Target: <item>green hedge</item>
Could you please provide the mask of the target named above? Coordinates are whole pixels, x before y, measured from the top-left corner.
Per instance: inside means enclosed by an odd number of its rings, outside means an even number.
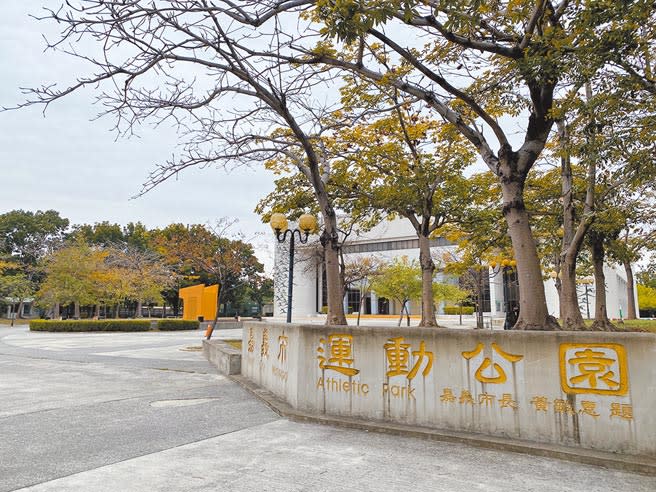
[[[68,320],[64,321],[54,320],[32,320],[30,323],[30,331],[37,331],[60,332],[87,332],[106,331],[129,332],[141,332],[150,330],[151,324],[150,320]]]
[[[177,319],[164,319],[157,321],[157,328],[161,331],[193,330],[198,330],[200,325],[198,321],[185,320]]]
[[[461,306],[463,307],[455,306],[445,306],[444,309],[444,313],[448,315],[453,315],[460,314],[460,310],[462,310],[462,314],[469,315],[473,314],[474,312],[474,307],[472,306]]]

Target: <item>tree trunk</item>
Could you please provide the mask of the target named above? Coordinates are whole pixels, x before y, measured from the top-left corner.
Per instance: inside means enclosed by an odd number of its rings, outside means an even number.
[[[138,299],[136,309],[135,318],[142,318],[142,301]]]
[[[556,261],[555,270],[558,275],[554,280],[559,297],[559,310],[564,329],[571,330],[578,328],[578,321],[571,305],[571,292],[573,284],[575,290],[576,280],[570,271],[575,270],[576,256],[574,261],[567,265],[563,265],[564,256],[569,248],[574,237],[575,212],[573,198],[573,179],[571,165],[571,158],[569,150],[569,134],[567,124],[562,120],[557,120],[557,126],[560,143],[561,157],[561,189],[563,209],[563,236],[561,246],[561,255]],[[563,277],[566,277],[566,282],[570,282],[563,295]],[[563,270],[568,270],[564,275]]]
[[[503,210],[504,216],[507,222],[517,265],[520,303],[520,310],[518,319],[513,329],[522,330],[555,330],[560,328],[556,319],[548,313],[542,275],[535,242],[529,223],[529,218],[523,200],[523,180],[516,178],[512,180],[506,179],[501,180],[504,203]]]
[[[558,264],[554,271],[556,272],[556,278],[553,279],[554,285],[556,289],[559,301],[559,317],[562,321],[567,317],[564,310],[562,299],[562,290],[561,271],[562,267],[558,259]]]
[[[433,281],[435,266],[431,256],[429,239],[426,235],[418,234],[420,255],[420,263],[422,275],[422,293],[421,320],[418,326],[425,327],[437,327],[438,325],[436,321],[435,314],[433,290]]]
[[[561,180],[563,204],[563,239],[561,253],[561,282],[560,303],[561,315],[565,329],[576,330],[582,330],[586,329],[580,310],[576,288],[576,261],[585,237],[594,219],[597,160],[594,144],[590,142],[590,134],[586,133],[586,144],[590,149],[592,154],[587,156],[586,171],[586,194],[582,213],[575,231],[575,213],[573,201],[573,182],[570,157],[567,144],[569,137],[566,126],[561,120],[558,124],[559,135],[563,146],[563,156],[561,162]],[[589,82],[586,86],[586,97],[589,102],[592,98],[592,90]],[[595,127],[592,120],[590,127]]]
[[[563,207],[563,235],[560,256],[557,260],[556,271],[561,275],[555,279],[559,300],[559,308],[561,321],[565,330],[575,330],[586,329],[579,307],[576,286],[576,260],[583,243],[583,237],[588,227],[580,231],[575,231],[576,218],[573,197],[573,179],[569,149],[569,135],[567,125],[563,120],[558,120],[557,125],[561,148],[561,188]],[[586,208],[583,213],[589,212],[593,197],[586,195]]]
[[[206,340],[210,340],[218,322],[219,314],[220,316],[221,297],[223,293],[223,286],[222,282],[218,281],[219,288],[218,289],[217,298],[216,311],[214,319],[211,325],[206,332]]]
[[[626,319],[631,320],[637,319],[637,315],[635,301],[634,282],[634,278],[631,263],[628,261],[623,262],[627,278],[627,314]]]
[[[400,327],[403,319],[403,315],[405,307],[407,301],[404,300],[402,303],[400,311],[400,315],[397,326]]]
[[[57,320],[61,317],[60,310],[60,305],[59,303],[55,303],[53,307],[53,319]]]
[[[592,259],[594,269],[595,287],[595,319],[590,329],[594,331],[616,331],[616,327],[609,320],[607,314],[607,301],[605,281],[605,277],[603,269],[605,254],[602,235],[592,233],[589,240],[591,245]]]
[[[24,301],[22,298],[19,302],[18,308],[17,311],[16,316],[18,319],[22,319],[23,317]]]
[[[564,330],[585,330],[586,326],[580,311],[578,296],[576,285],[576,264],[571,255],[566,254],[561,264],[560,272],[561,278],[560,310],[562,318],[561,321]]]
[[[74,304],[74,316],[73,314],[74,319],[80,319],[80,305],[78,301],[75,301]]]
[[[341,279],[339,253],[339,242],[336,219],[334,212],[331,209],[330,213],[323,213],[325,229],[322,243],[324,247],[325,270],[326,278],[328,311],[326,321],[326,325],[331,326],[347,325],[343,304],[344,298],[343,288]]]
[[[360,299],[358,313],[357,319],[356,326],[359,326],[364,302],[365,300],[366,292],[363,292],[363,289],[360,289]]]
[[[304,132],[289,110],[284,100],[279,100],[279,104],[274,105],[274,109],[283,117],[302,146],[308,161],[299,162],[297,167],[306,177],[312,186],[324,223],[324,230],[321,236],[321,242],[324,248],[324,254],[326,273],[328,311],[326,319],[326,326],[342,326],[347,325],[343,303],[344,293],[340,275],[339,251],[340,247],[336,216],[331,199],[327,192],[323,178],[323,174],[326,170],[322,165],[321,159],[316,150],[312,141]]]

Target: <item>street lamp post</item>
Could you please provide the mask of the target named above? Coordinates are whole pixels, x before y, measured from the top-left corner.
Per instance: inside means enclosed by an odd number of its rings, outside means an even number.
[[[295,235],[298,234],[298,239],[301,244],[307,243],[309,235],[311,232],[316,230],[317,224],[316,218],[309,214],[304,214],[300,216],[297,229],[288,229],[288,222],[285,216],[279,212],[271,215],[270,224],[275,233],[278,243],[284,243],[289,235],[290,240],[289,253],[288,290],[287,301],[287,313],[286,322],[291,324],[292,314],[293,276],[295,241]]]
[[[590,287],[594,282],[593,278],[585,277],[578,282],[583,285],[585,290],[584,292],[586,308],[587,319],[590,319],[590,315],[589,296],[590,293],[589,290]]]

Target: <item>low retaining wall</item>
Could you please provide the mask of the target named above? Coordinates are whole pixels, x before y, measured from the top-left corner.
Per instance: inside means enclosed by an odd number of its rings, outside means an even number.
[[[288,402],[293,407],[306,412],[392,422],[444,430],[462,431],[607,451],[656,457],[656,335],[643,333],[554,332],[522,332],[378,327],[329,327],[313,325],[255,323],[244,324],[241,368],[243,376]]]
[[[241,351],[235,348],[229,344],[220,340],[203,340],[203,352],[205,356],[212,364],[216,366],[220,373],[226,375],[236,375],[241,373]]]

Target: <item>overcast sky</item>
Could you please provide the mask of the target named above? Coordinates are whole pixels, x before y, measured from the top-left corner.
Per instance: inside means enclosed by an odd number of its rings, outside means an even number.
[[[152,228],[175,222],[190,223],[208,223],[222,217],[238,218],[239,222],[234,229],[242,232],[249,238],[261,233],[254,241],[259,258],[270,266],[270,229],[252,212],[257,202],[273,189],[273,175],[261,169],[241,169],[228,173],[212,168],[184,172],[175,180],[164,183],[143,197],[131,200],[156,163],[165,161],[175,151],[176,133],[170,128],[140,128],[139,138],[118,139],[111,129],[114,122],[110,117],[91,122],[99,111],[93,104],[92,90],[86,90],[57,102],[43,115],[42,106],[0,113],[0,213],[15,209],[35,210],[55,209],[73,223],[92,223],[106,220],[123,224],[140,221]],[[24,100],[18,87],[36,87],[43,83],[69,81],[80,73],[80,63],[64,55],[44,51],[43,33],[56,36],[56,26],[29,18],[29,14],[38,14],[42,5],[59,3],[51,0],[22,0],[4,2],[0,25],[0,106],[12,106]]]

